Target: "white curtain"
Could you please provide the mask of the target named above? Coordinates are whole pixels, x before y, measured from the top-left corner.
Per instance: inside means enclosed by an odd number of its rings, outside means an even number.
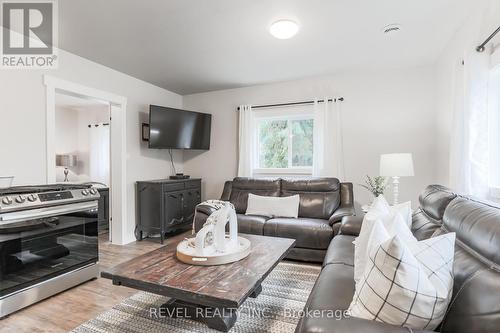
[[[475,51],[478,40],[484,35],[480,26],[484,15],[480,15],[474,21],[474,25],[478,29],[470,34],[462,64],[457,64],[455,71],[454,88],[454,102],[453,119],[450,146],[450,186],[460,192],[486,198],[489,192],[489,153],[488,108],[488,87],[490,68],[490,53],[488,49],[481,53]]]
[[[255,154],[255,144],[254,117],[251,105],[241,105],[239,108],[239,148],[238,171],[238,176],[243,177],[251,177],[253,173]]]
[[[89,142],[90,142],[89,153],[89,165],[91,181],[100,182],[110,186],[110,126],[105,126],[101,124],[96,127],[94,126],[90,127]]]
[[[324,103],[319,103],[315,100],[314,107],[314,131],[313,164],[313,176],[337,177],[341,180],[345,177],[343,142],[343,131],[341,105],[343,103],[335,99],[333,102],[327,102],[330,98],[324,97]]]

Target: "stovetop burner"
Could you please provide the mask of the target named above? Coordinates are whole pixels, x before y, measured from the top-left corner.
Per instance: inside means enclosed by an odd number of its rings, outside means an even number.
[[[49,184],[45,185],[37,185],[31,186],[33,185],[23,186],[15,186],[8,188],[4,189],[0,189],[0,195],[13,195],[18,194],[37,193],[72,190],[82,189],[86,189],[92,187],[92,184]]]

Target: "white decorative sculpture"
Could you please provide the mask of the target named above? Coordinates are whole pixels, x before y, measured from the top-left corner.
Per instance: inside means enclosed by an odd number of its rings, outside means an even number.
[[[246,257],[250,252],[250,241],[237,235],[237,219],[234,207],[231,203],[218,200],[210,200],[200,204],[210,206],[216,210],[207,219],[203,227],[198,232],[194,238],[186,239],[178,244],[177,249],[177,256],[179,260],[187,263],[199,265],[215,265],[224,264],[240,260]],[[225,229],[229,222],[229,234],[226,234]]]

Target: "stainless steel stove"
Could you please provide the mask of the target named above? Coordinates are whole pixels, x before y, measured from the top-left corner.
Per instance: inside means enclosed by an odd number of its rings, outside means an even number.
[[[99,192],[90,185],[55,184],[51,185],[13,187],[6,189],[0,189],[0,318],[29,305],[98,276],[98,204]]]

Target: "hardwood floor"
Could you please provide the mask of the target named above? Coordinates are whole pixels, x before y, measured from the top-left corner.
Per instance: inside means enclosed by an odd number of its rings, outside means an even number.
[[[4,333],[67,332],[88,320],[109,309],[131,295],[137,292],[137,290],[112,285],[111,280],[99,278],[73,288],[12,314],[0,321],[0,332]],[[108,234],[99,235],[100,269],[111,267],[144,253],[163,246],[158,242],[147,240],[140,242],[135,242],[124,246],[112,245],[108,240]]]

